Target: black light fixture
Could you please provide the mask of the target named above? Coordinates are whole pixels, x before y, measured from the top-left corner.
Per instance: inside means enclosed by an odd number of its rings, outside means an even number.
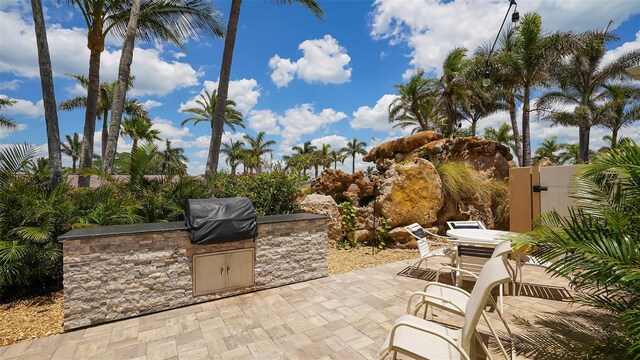
[[[489,68],[489,61],[499,37],[501,33],[509,13],[514,6],[514,11],[511,18],[512,22],[512,28],[516,31],[519,27],[519,20],[520,18],[519,13],[517,10],[517,5],[516,0],[509,0],[509,6],[507,11],[503,19],[502,23],[487,57],[485,64],[485,70],[483,82],[483,87],[488,87],[491,82]]]

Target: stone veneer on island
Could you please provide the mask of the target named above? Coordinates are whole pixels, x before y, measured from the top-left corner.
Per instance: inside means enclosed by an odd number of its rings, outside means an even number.
[[[230,296],[328,276],[327,255],[327,217],[309,214],[293,214],[258,217],[258,236],[254,244],[253,239],[226,243],[203,245],[191,245],[184,222],[121,225],[75,229],[59,237],[63,245],[64,299],[64,326],[65,330],[146,314]],[[193,296],[192,268],[193,255],[251,248],[255,251],[254,274],[254,286],[200,296]]]

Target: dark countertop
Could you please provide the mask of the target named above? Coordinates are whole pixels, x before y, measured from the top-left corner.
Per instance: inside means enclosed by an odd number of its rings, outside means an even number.
[[[176,222],[170,222],[148,223],[120,225],[100,226],[87,227],[74,229],[58,237],[60,241],[76,239],[81,239],[93,237],[109,236],[126,235],[142,233],[170,231],[178,230],[187,231],[184,221],[178,221]],[[257,219],[258,224],[262,224],[299,221],[320,219],[324,219],[328,216],[304,213],[298,213],[296,214],[277,215],[265,216],[259,216]]]

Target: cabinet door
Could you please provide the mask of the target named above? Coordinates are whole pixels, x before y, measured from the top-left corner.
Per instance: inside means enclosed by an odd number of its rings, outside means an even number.
[[[194,284],[194,296],[211,293],[224,288],[226,286],[225,281],[226,277],[225,254],[219,255],[197,255],[193,257],[194,274],[193,278]]]
[[[226,255],[226,266],[225,271],[227,271],[227,280],[226,287],[244,287],[253,285],[253,279],[254,259],[253,250],[244,250],[246,251],[241,251],[230,253]]]

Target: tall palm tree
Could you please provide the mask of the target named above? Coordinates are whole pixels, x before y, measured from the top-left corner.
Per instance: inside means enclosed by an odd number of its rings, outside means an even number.
[[[463,47],[456,47],[447,54],[442,66],[443,74],[438,81],[438,99],[439,105],[446,117],[446,125],[441,132],[451,134],[456,131],[456,126],[459,122],[461,109],[468,106],[471,86],[468,81],[467,72],[469,68],[470,62],[466,57],[467,49]]]
[[[151,122],[148,118],[136,117],[132,117],[125,119],[122,123],[122,135],[131,138],[133,142],[131,150],[131,160],[130,174],[136,174],[135,163],[133,160],[136,156],[138,148],[138,141],[143,140],[149,142],[156,140],[160,140],[159,136],[160,132],[156,129],[152,129],[153,124]]]
[[[101,156],[104,158],[106,151],[108,136],[108,125],[110,121],[110,112],[112,105],[114,92],[117,86],[117,81],[109,81],[100,83],[97,107],[97,119],[102,119],[102,143]],[[125,103],[123,112],[128,115],[139,117],[148,117],[149,115],[141,103],[136,99],[125,99]],[[58,106],[59,110],[69,111],[87,107],[87,96],[78,96],[62,102]],[[67,76],[77,81],[84,89],[88,89],[89,80],[86,76],[80,75],[74,75],[68,74]],[[130,90],[133,86],[134,78],[132,77],[127,89]]]
[[[329,156],[331,160],[334,164],[334,169],[337,169],[337,163],[339,160],[342,164],[343,163],[347,156],[341,150],[335,151],[337,150],[332,150],[329,154]]]
[[[93,141],[99,93],[100,75],[100,59],[105,47],[105,39],[110,35],[122,38],[126,33],[126,28],[131,12],[132,2],[123,0],[69,0],[71,4],[80,10],[88,30],[87,39],[87,46],[90,50],[89,69],[89,78],[84,129],[82,155],[80,161],[80,168],[91,167],[91,160],[93,153]],[[142,3],[136,30],[136,37],[144,41],[158,40],[170,42],[181,47],[186,39],[203,34],[209,34],[221,36],[222,31],[217,12],[207,0],[146,0]],[[88,186],[88,177],[82,177],[79,181],[79,186]]]
[[[209,150],[205,173],[207,175],[212,172],[217,172],[221,145],[222,133],[224,125],[225,111],[233,54],[239,19],[242,0],[231,0],[230,15],[229,15],[220,71],[218,87],[217,93],[218,99],[215,110],[215,118]],[[276,0],[275,2],[279,4],[291,4],[295,3],[300,4],[306,7],[319,19],[324,15],[323,11],[315,0]]]
[[[609,101],[604,105],[606,108],[601,124],[612,131],[610,139],[611,148],[615,149],[618,144],[618,132],[622,127],[627,126],[636,121],[640,121],[640,89],[637,85],[631,84],[625,85],[620,84],[616,85],[603,85],[604,90],[601,96]]]
[[[530,122],[532,89],[549,83],[549,73],[551,68],[561,60],[563,56],[569,53],[575,43],[573,34],[569,32],[558,32],[544,36],[542,29],[542,21],[540,15],[536,13],[528,13],[523,16],[520,28],[514,41],[512,51],[500,53],[500,62],[504,64],[502,77],[507,77],[518,81],[513,84],[515,88],[522,88],[523,93],[522,136],[522,166],[531,166],[531,149]]]
[[[276,144],[276,142],[272,140],[265,140],[265,132],[259,132],[256,137],[252,137],[246,134],[242,137],[246,140],[248,147],[247,152],[252,162],[253,168],[258,172],[260,172],[262,168],[262,156],[273,151],[270,147]]]
[[[159,153],[162,173],[166,175],[184,175],[187,166],[183,163],[188,161],[188,159],[184,154],[184,149],[179,147],[172,147],[172,143],[169,139],[165,139],[165,149]]]
[[[40,0],[32,0],[31,4],[34,22],[34,27],[36,39],[41,87],[43,98],[47,136],[48,159],[51,190],[53,191],[62,181],[62,167],[60,138],[57,112],[52,70],[45,23],[42,6]]]
[[[389,106],[389,115],[388,119],[390,123],[394,122],[398,123],[394,127],[398,126],[403,128],[418,125],[421,130],[433,130],[436,125],[435,121],[437,111],[436,106],[435,89],[436,83],[435,79],[429,79],[425,78],[425,70],[419,69],[409,80],[406,84],[400,84],[395,86],[399,95]]]
[[[354,138],[347,145],[347,146],[341,149],[342,152],[352,157],[352,173],[355,173],[355,158],[357,154],[365,155],[367,153],[365,149],[367,145],[366,142],[361,142]]]
[[[563,162],[562,158],[559,154],[561,150],[565,148],[565,144],[558,143],[558,136],[553,136],[552,138],[544,140],[535,151],[535,155],[532,161],[536,162],[546,157],[546,158],[550,159],[553,164],[560,164]]]
[[[640,62],[640,50],[636,49],[622,54],[612,61],[605,64],[603,60],[606,52],[606,42],[617,39],[605,32],[588,32],[581,36],[579,45],[566,62],[561,62],[554,67],[552,73],[558,84],[558,89],[549,91],[542,95],[538,102],[538,107],[547,110],[550,114],[550,120],[564,126],[577,126],[579,130],[579,138],[580,160],[584,163],[589,162],[589,140],[591,127],[602,121],[598,116],[599,112],[598,105],[601,99],[601,90],[606,83],[615,79],[633,79],[624,69]],[[575,110],[570,111],[562,110],[568,106],[575,106]]]
[[[72,157],[72,174],[76,175],[76,167],[77,161],[80,156],[81,150],[81,146],[82,142],[79,138],[79,134],[74,132],[73,137],[69,135],[66,135],[66,142],[61,143],[62,152],[68,156]]]
[[[517,149],[516,140],[515,136],[513,135],[511,127],[506,123],[502,123],[498,129],[490,127],[484,129],[484,137],[504,145],[508,147],[515,153]]]
[[[0,114],[0,127],[8,128],[9,129],[13,129],[17,128],[17,126],[15,122],[11,119],[5,116]],[[15,104],[15,101],[8,98],[0,98],[0,110],[2,110]]]
[[[312,156],[315,151],[317,151],[317,147],[313,145],[312,146],[310,140],[303,143],[302,147],[297,145],[292,147],[292,150],[298,155],[299,161],[299,165],[301,165],[304,173],[306,174],[308,167],[312,165]]]
[[[213,130],[214,122],[214,114],[217,101],[217,97],[215,89],[212,94],[207,90],[202,94],[200,94],[200,99],[196,100],[196,102],[200,107],[188,108],[181,112],[194,114],[195,116],[183,120],[181,124],[183,126],[191,121],[195,125],[204,121],[208,122]],[[225,110],[224,125],[234,131],[236,126],[239,126],[245,129],[245,125],[243,122],[243,114],[235,109],[236,102],[227,98]],[[224,132],[224,126],[222,131]]]
[[[246,149],[243,142],[239,141],[234,141],[232,140],[228,143],[223,144],[221,152],[227,155],[226,162],[231,168],[231,174],[235,175],[237,166],[241,163],[244,157],[244,153]]]

